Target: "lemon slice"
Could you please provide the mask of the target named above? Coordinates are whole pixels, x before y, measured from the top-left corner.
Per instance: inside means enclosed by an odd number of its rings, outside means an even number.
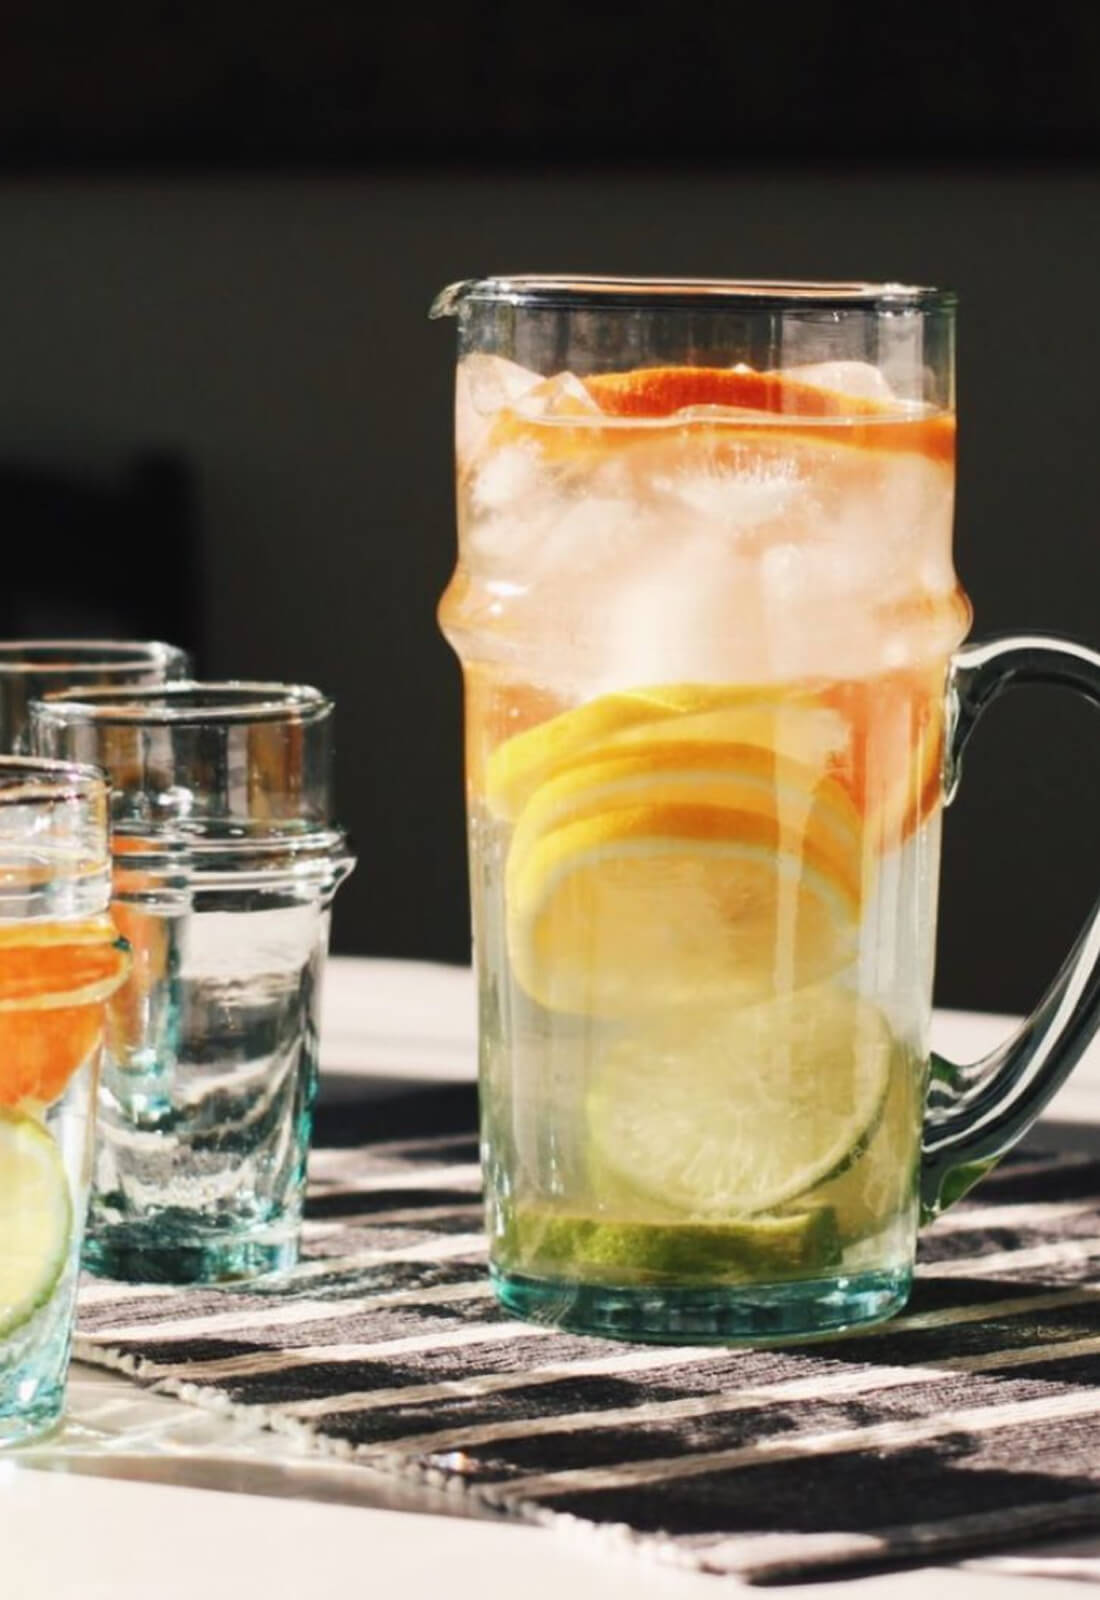
[[[678,724],[668,722],[642,742],[611,746],[570,766],[537,789],[524,808],[513,835],[512,854],[518,860],[533,843],[558,825],[640,804],[721,806],[736,812],[775,818],[787,840],[797,849],[799,838],[808,834],[855,896],[861,891],[862,819],[848,793],[831,778],[762,745],[666,737]]]
[[[528,797],[542,783],[585,752],[597,748],[623,730],[658,722],[686,709],[705,709],[692,703],[696,690],[670,687],[604,695],[551,718],[504,741],[489,755],[485,771],[485,795],[491,810],[499,817],[513,821]],[[687,704],[680,705],[680,694],[688,695]]]
[[[936,808],[942,798],[943,690],[941,674],[921,668],[839,683],[749,686],[679,683],[608,694],[544,720],[497,745],[485,764],[483,787],[487,806],[498,819],[514,821],[537,790],[581,762],[620,753],[625,748],[673,743],[755,746],[826,774],[846,790],[862,818],[868,839],[879,855],[895,847]]]
[[[833,1216],[826,1208],[752,1221],[666,1223],[608,1219],[535,1206],[519,1206],[506,1244],[507,1270],[608,1283],[690,1286],[790,1278],[814,1273],[836,1264],[841,1254]]]
[[[773,814],[730,807],[668,803],[658,800],[568,821],[510,853],[506,876],[508,948],[515,977],[528,994],[548,1009],[611,1019],[669,1006],[747,1003],[833,975],[854,959],[857,945],[860,888],[808,834],[788,832]]]
[[[882,1116],[897,1050],[889,1027],[878,1009],[834,985],[820,985],[740,1010],[720,1010],[615,1041],[596,1062],[586,1104],[592,1184],[599,1193],[601,1171],[645,1199],[699,1218],[751,1216],[802,1197],[858,1159]]]
[[[45,1127],[32,1117],[0,1109],[0,1331],[0,1339],[14,1332],[48,1301],[67,1265],[73,1220],[69,1186],[58,1147]]]
[[[565,711],[505,740],[490,754],[485,767],[485,796],[491,811],[500,818],[513,821],[536,789],[579,759],[622,743],[677,738],[763,745],[796,758],[823,757],[843,742],[847,732],[838,714],[804,695],[790,698],[779,689],[718,684],[675,683],[607,694]]]
[[[636,723],[619,729],[608,742],[616,750],[653,739],[716,744],[754,745],[822,771],[844,763],[850,740],[850,728],[839,710],[823,701],[820,694],[805,690],[723,688],[695,689],[701,703],[690,704],[687,689],[680,691],[680,709],[657,724]]]

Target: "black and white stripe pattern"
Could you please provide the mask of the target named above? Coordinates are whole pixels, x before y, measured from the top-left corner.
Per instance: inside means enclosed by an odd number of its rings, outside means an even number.
[[[924,1237],[919,1282],[907,1312],[882,1328],[802,1349],[743,1351],[614,1345],[508,1320],[496,1309],[487,1286],[479,1207],[472,1088],[389,1107],[372,1143],[355,1143],[344,1114],[339,1148],[321,1139],[313,1155],[304,1262],[288,1276],[237,1288],[180,1290],[89,1281],[82,1288],[77,1354],[204,1405],[240,1407],[277,1429],[307,1435],[315,1447],[464,1489],[485,1505],[528,1520],[587,1524],[669,1560],[762,1581],[995,1548],[1017,1538],[1100,1526],[1100,1160],[1020,1156],[987,1179],[978,1201],[954,1210]]]

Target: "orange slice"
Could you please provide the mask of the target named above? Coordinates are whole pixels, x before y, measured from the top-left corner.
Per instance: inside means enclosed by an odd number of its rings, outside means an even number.
[[[847,751],[831,761],[833,773],[866,819],[870,844],[879,855],[902,844],[941,804],[945,721],[945,694],[942,670],[893,673],[876,678],[838,683],[821,690],[821,700],[835,710],[850,730]]]
[[[778,371],[759,371],[744,365],[728,368],[689,366],[660,366],[593,375],[583,380],[586,389],[607,416],[663,417],[695,407],[718,406],[750,411],[811,416],[875,416],[889,412],[889,403],[816,386]]]
[[[955,418],[951,415],[819,387],[777,371],[760,372],[745,366],[721,368],[685,367],[638,368],[628,372],[598,374],[584,380],[586,389],[608,417],[668,418],[681,412],[714,407],[749,413],[829,420],[828,428],[795,429],[837,443],[880,449],[917,451],[938,460],[953,461],[955,450]],[[716,425],[737,426],[737,418],[707,418]]]
[[[47,1105],[59,1098],[73,1074],[92,1055],[103,1035],[104,1003],[125,977],[129,955],[107,916],[78,922],[11,923],[0,927],[0,1106],[16,1106],[25,1101]]]
[[[583,390],[599,409],[598,415],[575,403],[545,416],[532,409],[540,390],[534,388],[517,409],[506,405],[498,413],[483,442],[489,451],[517,444],[536,447],[545,455],[560,457],[582,456],[653,439],[652,424],[684,416],[685,422],[718,442],[750,439],[758,446],[774,435],[777,447],[786,450],[794,439],[826,446],[920,454],[934,461],[951,465],[956,453],[955,415],[903,401],[859,396],[818,386],[780,371],[761,372],[744,366],[729,368],[666,366],[592,375],[583,380]],[[783,418],[780,431],[770,418]]]

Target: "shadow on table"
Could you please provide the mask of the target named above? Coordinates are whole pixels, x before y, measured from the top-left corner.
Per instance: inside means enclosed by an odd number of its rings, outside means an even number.
[[[477,1086],[472,1082],[418,1080],[413,1086],[407,1077],[333,1075],[323,1080],[314,1120],[313,1144],[316,1148],[337,1149],[390,1141],[440,1137],[448,1135],[476,1137],[478,1122]]]
[[[43,1444],[19,1453],[19,1468],[133,1481],[399,1511],[489,1517],[484,1507],[471,1508],[467,1498],[384,1475],[364,1463],[326,1457],[249,1422],[181,1406],[179,1400],[135,1390],[126,1378],[75,1367],[69,1415],[64,1429]],[[315,1145],[329,1149],[452,1136],[469,1141],[476,1155],[477,1093],[473,1082],[421,1081],[381,1073],[358,1076],[340,1073],[324,1077],[315,1123]],[[944,1329],[896,1340],[887,1328],[876,1335],[876,1357],[950,1367]],[[1100,1152],[1100,1128],[1048,1120],[1028,1141],[1043,1150]],[[972,1461],[961,1477],[970,1494],[981,1483],[993,1503],[1016,1501],[1021,1485],[1016,1471]],[[977,1300],[1021,1293],[1020,1280],[957,1279],[939,1292]],[[1100,1295],[1084,1294],[1071,1313],[1075,1334],[1095,1336],[1100,1326]],[[1095,1484],[1070,1477],[1058,1483],[1059,1495],[1095,1493]],[[927,1309],[922,1300],[938,1292],[931,1286],[919,1289],[909,1310]],[[837,1355],[851,1356],[851,1344],[838,1340]],[[1081,1545],[1082,1556],[1097,1550],[1096,1539]],[[1097,1381],[1099,1356],[1084,1380]],[[825,1346],[808,1346],[806,1356],[825,1354]],[[1036,1572],[1042,1572],[1042,1547],[1035,1550]],[[996,1570],[996,1557],[986,1570]]]
[[[1083,1152],[1100,1154],[1100,1121],[1090,1124],[1045,1118],[1031,1130],[1024,1143],[1032,1148],[1053,1152]]]

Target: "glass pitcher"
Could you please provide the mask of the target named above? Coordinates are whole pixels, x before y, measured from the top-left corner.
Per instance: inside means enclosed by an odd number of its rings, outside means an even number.
[[[993,1058],[962,1068],[930,1057],[929,1038],[941,814],[975,717],[1016,680],[1065,682],[1100,701],[1100,656],[1056,639],[1020,638],[961,648],[972,615],[951,563],[955,445],[953,296],[903,285],[604,280],[526,277],[459,283],[433,307],[459,323],[456,423],[459,557],[439,615],[464,668],[470,850],[490,1272],[500,1301],[519,1315],[598,1334],[668,1341],[798,1338],[885,1318],[906,1302],[919,1223],[959,1197],[1026,1128],[1078,1058],[1097,1025],[1096,933],[1085,934],[1034,1016]]]

